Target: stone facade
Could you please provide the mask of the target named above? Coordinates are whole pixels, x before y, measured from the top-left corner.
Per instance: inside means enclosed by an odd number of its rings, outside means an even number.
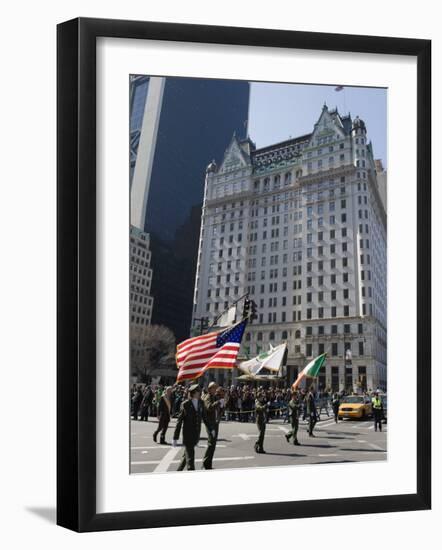
[[[272,344],[288,341],[287,381],[291,383],[310,358],[324,351],[328,353],[327,363],[319,378],[319,385],[336,390],[386,388],[387,295],[386,210],[379,190],[372,146],[368,141],[365,123],[357,117],[344,116],[324,106],[312,133],[259,149],[249,138],[241,140],[234,135],[219,167],[213,161],[207,168],[194,298],[193,317],[214,319],[230,303],[245,293],[258,304],[258,319],[248,328],[241,350],[242,355],[255,355]],[[230,381],[233,373],[218,373],[218,379]]]

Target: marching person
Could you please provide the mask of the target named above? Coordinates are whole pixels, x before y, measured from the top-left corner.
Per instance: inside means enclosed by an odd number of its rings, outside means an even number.
[[[161,431],[160,438],[160,444],[166,444],[165,437],[167,431],[171,416],[171,409],[172,405],[171,400],[172,393],[172,389],[169,385],[165,390],[163,394],[160,398],[158,404],[158,416],[159,420],[157,430],[154,431],[153,438],[156,443],[157,441],[157,436]]]
[[[374,396],[372,399],[372,403],[374,422],[374,426],[376,432],[379,426],[379,431],[382,431],[383,408],[382,400],[380,399],[378,391],[375,391]]]
[[[313,387],[310,388],[305,398],[305,407],[306,415],[309,421],[309,425],[308,429],[309,437],[316,437],[313,433],[314,428],[317,422],[317,413],[315,399],[313,391]]]
[[[340,401],[338,393],[334,393],[331,403],[334,416],[335,423],[338,423],[338,416],[340,404]]]
[[[141,413],[141,421],[148,421],[149,410],[151,406],[153,399],[153,392],[150,386],[146,386],[145,391],[144,389],[143,397],[140,408]]]
[[[136,390],[134,392],[132,398],[132,404],[133,420],[138,420],[138,414],[143,398],[142,386],[138,386]]]
[[[208,386],[208,391],[203,399],[206,414],[207,444],[207,448],[203,460],[203,468],[207,470],[213,469],[212,463],[218,437],[219,426],[224,406],[224,397],[222,389],[214,382],[210,382]]]
[[[183,431],[183,436],[182,436],[184,448],[182,459],[178,467],[178,471],[182,471],[187,466],[187,470],[195,470],[195,449],[200,437],[201,424],[203,421],[208,429],[205,407],[200,397],[201,391],[198,384],[194,384],[189,387],[189,397],[182,403],[175,430],[173,440],[173,446],[176,446],[180,435],[181,427]]]
[[[256,453],[265,454],[263,446],[266,426],[268,414],[268,406],[265,398],[265,394],[262,390],[258,392],[257,397],[255,401],[255,408],[256,422],[259,432],[258,440],[255,443],[254,447]]]
[[[292,429],[288,433],[284,434],[289,444],[292,436],[293,438],[293,445],[300,445],[297,436],[299,424],[299,420],[300,410],[302,405],[298,390],[294,389],[292,393],[292,397],[288,404],[288,411]]]

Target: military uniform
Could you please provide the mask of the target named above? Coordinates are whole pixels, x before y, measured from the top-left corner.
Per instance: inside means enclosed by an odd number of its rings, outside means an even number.
[[[148,387],[145,392],[141,404],[140,408],[141,412],[141,420],[144,421],[148,421],[149,410],[153,400],[153,393],[150,387]]]
[[[310,391],[305,398],[305,406],[306,414],[309,420],[309,425],[308,432],[310,437],[314,437],[313,430],[317,421],[317,413],[314,395]]]
[[[295,394],[289,402],[288,404],[289,416],[291,423],[291,430],[286,434],[286,438],[289,443],[292,436],[294,445],[300,445],[297,436],[299,425],[299,418],[300,410],[302,405],[298,394]]]
[[[259,431],[259,435],[254,447],[257,453],[265,453],[263,446],[264,441],[265,431],[267,420],[267,405],[263,399],[255,399],[255,407],[256,423]]]
[[[182,471],[187,466],[187,470],[195,470],[195,449],[200,437],[201,424],[203,421],[207,425],[205,408],[202,400],[198,398],[197,400],[187,399],[182,403],[174,434],[174,441],[179,440],[181,428],[183,433],[182,437],[184,448],[183,456],[177,471]]]
[[[171,401],[165,394],[159,399],[158,410],[158,415],[159,419],[158,426],[156,430],[152,436],[156,443],[158,434],[160,433],[160,443],[164,444],[166,432],[168,428],[171,416]]]
[[[204,396],[203,400],[206,416],[206,425],[208,441],[207,444],[207,448],[203,460],[203,467],[206,469],[212,469],[212,462],[216,447],[219,429],[219,424],[221,417],[221,406],[220,402],[215,395],[208,393]]]

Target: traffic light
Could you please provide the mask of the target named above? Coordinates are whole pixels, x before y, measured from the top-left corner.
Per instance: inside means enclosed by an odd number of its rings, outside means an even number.
[[[209,326],[209,319],[208,317],[204,317],[202,318],[201,319],[201,334],[208,330]]]
[[[244,301],[243,312],[243,318],[247,318],[249,314],[251,303],[251,302],[247,297]]]
[[[251,307],[250,322],[258,318],[257,311],[257,305],[255,301],[251,299],[250,303]]]

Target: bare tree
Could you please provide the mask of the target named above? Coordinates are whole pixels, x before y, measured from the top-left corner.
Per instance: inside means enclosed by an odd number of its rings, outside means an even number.
[[[150,376],[155,376],[155,371],[161,369],[170,368],[174,368],[175,364],[175,338],[173,332],[168,328],[162,325],[149,325],[145,326],[135,326],[131,327],[131,369],[133,373],[137,375],[138,381],[147,383]]]

